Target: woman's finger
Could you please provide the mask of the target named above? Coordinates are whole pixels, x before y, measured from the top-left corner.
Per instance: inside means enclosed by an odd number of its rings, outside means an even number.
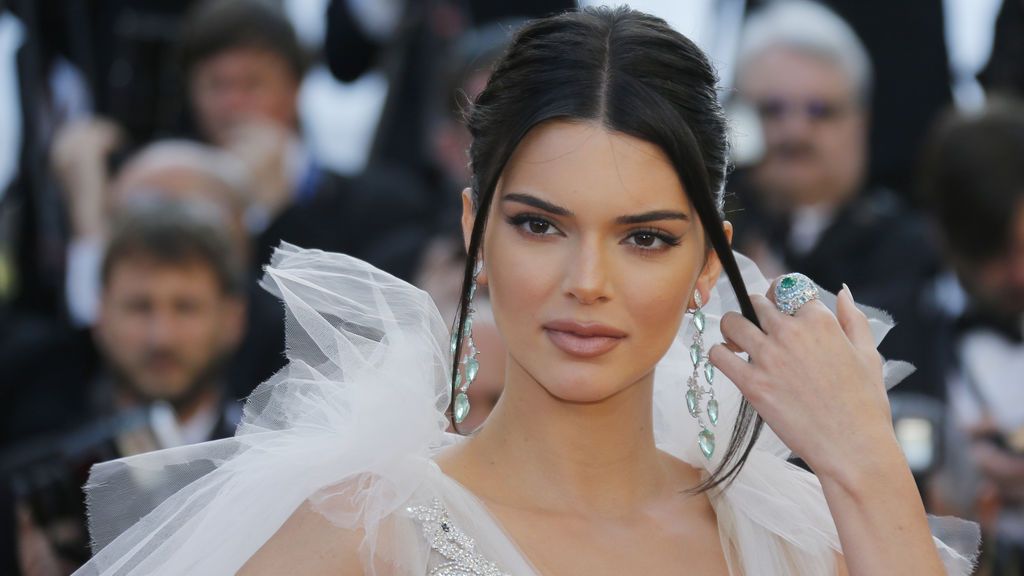
[[[713,365],[732,382],[733,382],[744,396],[748,396],[748,393],[752,391],[755,374],[755,368],[735,353],[730,351],[724,344],[716,344],[708,351],[708,357]]]
[[[724,338],[722,344],[728,349],[733,352],[738,353],[744,352],[741,348],[736,344],[727,338]]]
[[[837,297],[836,314],[840,324],[844,332],[855,347],[863,350],[875,350],[875,342],[867,318],[861,310],[856,307],[852,294],[848,287],[844,284]]]
[[[788,318],[778,310],[773,301],[766,297],[756,294],[751,294],[750,299],[756,313],[762,329],[766,334],[774,334]]]
[[[735,312],[727,312],[720,321],[720,329],[724,338],[731,343],[735,352],[745,352],[752,355],[764,342],[766,335],[755,325],[740,314]]]

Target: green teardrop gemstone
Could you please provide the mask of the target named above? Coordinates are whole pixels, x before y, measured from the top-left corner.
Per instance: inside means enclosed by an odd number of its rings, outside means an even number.
[[[457,350],[457,332],[452,334],[451,341],[451,353],[453,357],[456,354]]]
[[[719,414],[719,408],[717,400],[713,398],[709,400],[707,407],[707,413],[710,421],[713,425],[717,425],[718,418]]]
[[[705,379],[708,384],[712,384],[714,377],[715,373],[713,364],[709,362],[705,364],[704,369],[704,373]]]
[[[695,367],[699,364],[701,357],[701,352],[700,345],[696,343],[691,345],[689,350],[691,362]]]
[[[456,424],[461,424],[469,414],[470,410],[470,405],[468,397],[465,393],[458,393],[455,399],[454,406],[454,416]]]
[[[704,428],[698,435],[698,444],[706,459],[710,459],[714,451],[715,445],[715,439],[714,434],[710,431]]]
[[[475,379],[479,369],[479,362],[474,358],[470,357],[466,362],[466,367],[465,371],[467,384],[472,383]]]
[[[785,276],[780,282],[780,288],[787,290],[792,289],[797,283],[796,279],[792,276]]]
[[[697,310],[694,314],[694,324],[696,329],[699,333],[703,333],[705,326],[705,315],[701,310]]]
[[[697,406],[698,400],[697,395],[695,390],[691,388],[686,393],[685,397],[688,410],[691,416],[696,416],[697,410]]]
[[[456,373],[455,380],[455,389],[459,390],[462,386],[462,374],[460,373]]]

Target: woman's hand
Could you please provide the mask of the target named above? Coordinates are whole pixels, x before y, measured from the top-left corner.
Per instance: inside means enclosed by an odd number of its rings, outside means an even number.
[[[752,301],[764,331],[736,312],[729,312],[721,319],[721,331],[728,344],[712,346],[710,357],[713,364],[732,380],[775,433],[819,475],[849,475],[859,463],[869,464],[880,448],[889,448],[896,443],[891,424],[891,414],[882,375],[882,364],[866,317],[855,305],[849,289],[845,287],[838,295],[836,316],[819,300],[809,301],[792,318],[780,312],[769,298],[754,295]],[[747,352],[749,363],[733,352]],[[768,294],[774,295],[774,283]]]
[[[252,120],[238,124],[234,128],[227,146],[228,151],[244,163],[250,172],[252,184],[250,194],[246,199],[250,206],[257,206],[271,222],[275,216],[289,206],[294,199],[289,164],[290,157],[298,144],[294,134],[286,128],[275,123],[262,120]]]
[[[728,313],[721,320],[721,330],[729,345],[715,345],[710,352],[711,362],[733,381],[776,434],[816,472],[838,532],[848,573],[854,576],[890,574],[940,575],[945,573],[931,536],[922,501],[892,428],[890,408],[883,382],[882,365],[866,317],[855,305],[849,289],[844,287],[837,298],[837,312],[834,316],[818,299],[807,303],[792,317],[782,314],[766,297],[754,296],[752,300],[763,331],[737,313]],[[734,352],[747,352],[749,363]]]

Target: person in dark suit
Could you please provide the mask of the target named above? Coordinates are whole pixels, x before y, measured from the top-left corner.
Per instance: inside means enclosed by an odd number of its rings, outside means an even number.
[[[868,170],[868,134],[872,88],[872,66],[868,54],[852,29],[826,7],[808,2],[789,2],[768,6],[752,16],[744,30],[738,60],[736,84],[739,96],[755,110],[763,137],[763,154],[732,184],[747,210],[739,215],[737,244],[772,272],[795,270],[806,274],[827,290],[838,292],[846,282],[861,302],[881,308],[894,315],[897,325],[880,347],[884,356],[911,361],[919,369],[900,386],[900,392],[916,391],[942,397],[941,374],[933,358],[935,313],[923,305],[921,295],[940,265],[923,221],[890,190],[866,187]]]
[[[243,338],[245,315],[245,272],[224,225],[223,215],[213,203],[151,197],[136,199],[119,214],[104,257],[99,315],[88,339],[82,331],[25,360],[36,365],[21,372],[23,379],[3,421],[7,447],[0,458],[4,490],[15,502],[19,554],[24,571],[28,564],[67,565],[87,559],[80,482],[89,465],[97,461],[232,436],[242,408],[225,390],[225,366]],[[50,546],[39,546],[43,535]]]
[[[255,271],[267,262],[274,247],[283,240],[307,248],[318,248],[346,253],[408,280],[414,273],[428,218],[418,180],[406,174],[403,166],[377,162],[356,178],[344,178],[319,164],[302,142],[298,124],[297,94],[306,66],[306,57],[290,24],[281,11],[259,0],[209,0],[198,3],[187,17],[181,42],[183,76],[187,84],[188,99],[200,137],[242,159],[253,174],[246,219],[256,241]]]
[[[992,98],[982,110],[970,115],[950,113],[936,126],[925,159],[920,191],[939,228],[950,271],[947,287],[956,298],[947,298],[949,317],[947,346],[938,354],[944,359],[949,393],[949,435],[962,443],[947,448],[947,462],[933,489],[947,510],[980,520],[987,544],[981,573],[1024,575],[1024,362],[1024,163],[1024,103],[1018,99]]]

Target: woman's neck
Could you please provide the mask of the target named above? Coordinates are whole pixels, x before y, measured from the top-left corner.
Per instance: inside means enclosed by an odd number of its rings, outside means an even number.
[[[517,364],[510,359],[504,394],[485,425],[464,447],[461,470],[478,495],[499,504],[589,515],[616,516],[629,514],[668,487],[673,474],[667,457],[656,448],[652,426],[653,372],[606,400],[584,404],[566,402],[552,396]]]

